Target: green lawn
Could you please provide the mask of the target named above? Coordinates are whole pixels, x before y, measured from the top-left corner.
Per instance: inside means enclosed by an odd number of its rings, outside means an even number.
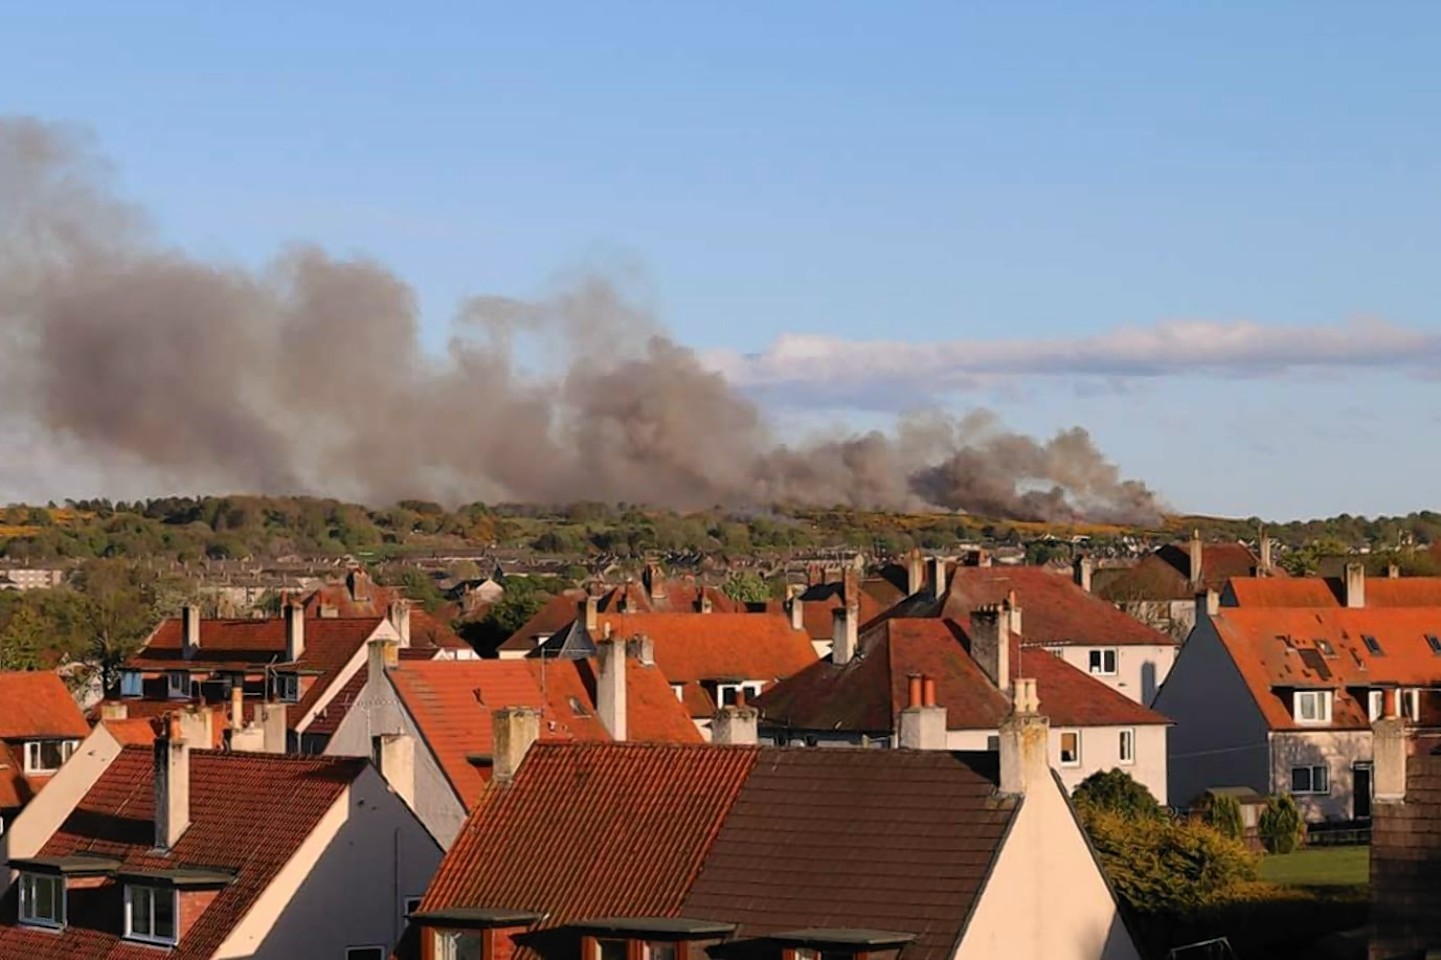
[[[1260,879],[1274,884],[1289,886],[1347,886],[1366,885],[1369,880],[1369,846],[1338,846],[1332,847],[1299,850],[1290,854],[1264,856],[1260,865]]]

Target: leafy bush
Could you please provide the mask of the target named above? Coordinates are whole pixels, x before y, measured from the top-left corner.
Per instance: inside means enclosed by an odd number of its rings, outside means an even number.
[[[1072,794],[1073,801],[1084,816],[1090,812],[1112,813],[1131,818],[1163,818],[1164,812],[1159,803],[1144,785],[1138,783],[1127,773],[1118,769],[1112,770],[1094,773],[1081,782]]]
[[[1086,829],[1117,895],[1139,914],[1178,916],[1230,900],[1256,877],[1257,858],[1241,844],[1203,823],[1173,821],[1163,816],[1136,817],[1120,813],[1091,809],[1085,815]]]
[[[1212,827],[1226,837],[1241,841],[1244,837],[1244,827],[1240,802],[1233,796],[1218,793],[1212,799],[1207,818]]]
[[[1262,843],[1269,852],[1283,854],[1292,852],[1300,843],[1304,828],[1304,821],[1294,800],[1290,795],[1282,794],[1268,797],[1266,805],[1259,818],[1258,831]]]

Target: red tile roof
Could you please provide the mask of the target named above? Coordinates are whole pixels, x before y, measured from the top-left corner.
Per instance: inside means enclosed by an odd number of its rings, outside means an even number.
[[[14,749],[0,740],[0,810],[8,811],[22,808],[33,798],[37,790],[48,778],[34,778],[24,776],[23,753],[18,743]]]
[[[181,866],[236,870],[236,877],[197,918],[180,944],[169,952],[122,940],[119,901],[113,897],[71,897],[70,926],[59,932],[22,927],[8,920],[0,924],[0,956],[47,960],[140,960],[161,954],[181,960],[210,958],[367,764],[360,758],[302,758],[207,751],[192,751],[190,762],[191,824],[167,856],[154,852],[154,801],[152,749],[128,746],[122,750],[58,830],[40,849],[38,856],[90,855],[117,859],[129,868],[172,869]],[[15,916],[16,884],[7,895],[6,917]]]
[[[578,617],[580,603],[586,599],[585,591],[571,588],[550,599],[531,618],[500,645],[500,649],[530,652],[536,647],[538,638],[553,636]]]
[[[968,623],[970,613],[978,607],[1003,601],[1010,591],[1015,591],[1022,614],[1022,633],[1027,644],[1043,646],[1109,646],[1142,645],[1176,646],[1175,640],[1127,615],[1105,600],[1085,592],[1068,577],[1037,567],[963,567],[956,568],[951,576],[943,606],[943,615],[958,623]]]
[[[684,684],[684,702],[693,717],[710,719],[717,706],[702,684],[715,681],[759,680],[769,684],[797,673],[818,660],[807,632],[791,630],[788,619],[780,614],[754,613],[736,614],[714,613],[710,614],[609,614],[598,617],[598,634],[609,626],[613,636],[627,638],[643,635],[653,640],[655,661],[670,682]]]
[[[439,869],[421,905],[422,912],[461,907],[497,907],[545,912],[548,927],[601,916],[676,916],[725,817],[761,751],[756,748],[639,744],[537,744],[532,747],[512,784],[487,791]]]
[[[40,737],[61,738],[84,738],[90,731],[82,713],[62,679],[52,672],[0,672],[0,740],[20,740]]]
[[[842,667],[823,660],[763,694],[756,703],[767,723],[795,730],[834,731],[887,735],[897,728],[899,714],[908,704],[908,677],[925,674],[936,681],[937,703],[947,709],[947,729],[998,729],[1011,704],[968,653],[969,637],[956,623],[947,620],[898,618],[884,621],[866,632],[861,641],[862,655]],[[1101,726],[1157,724],[1169,722],[1163,716],[1142,706],[1044,650],[1020,648],[1020,638],[1013,638],[1012,676],[1036,678],[1041,708],[1055,726]]]
[[[1335,577],[1259,578],[1232,578],[1223,595],[1223,603],[1244,607],[1341,607],[1344,594],[1343,580]],[[1372,609],[1441,607],[1441,577],[1367,577],[1365,583],[1365,608]]]
[[[1210,620],[1272,729],[1317,729],[1313,724],[1297,724],[1291,717],[1288,691],[1294,688],[1326,688],[1338,691],[1333,704],[1331,728],[1362,729],[1369,727],[1365,701],[1356,699],[1348,690],[1394,685],[1413,687],[1441,686],[1441,660],[1428,643],[1427,635],[1441,635],[1441,622],[1429,608],[1383,609],[1239,607],[1223,609]],[[1363,638],[1373,636],[1382,652],[1373,654]]]

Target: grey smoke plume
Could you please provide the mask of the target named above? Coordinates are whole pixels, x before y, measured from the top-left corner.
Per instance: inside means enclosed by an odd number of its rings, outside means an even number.
[[[1143,484],[1124,480],[1079,427],[1043,443],[1004,431],[988,412],[956,418],[933,414],[904,419],[895,430],[789,446],[778,444],[758,408],[601,278],[581,278],[556,295],[529,304],[496,297],[474,297],[457,312],[446,356],[433,357],[421,347],[414,294],[405,282],[372,260],[338,260],[311,246],[289,250],[260,272],[195,259],[155,242],[140,211],[118,200],[107,186],[106,167],[85,135],[29,119],[0,120],[0,395],[10,421],[46,456],[79,456],[104,483],[133,488],[324,494],[375,502],[420,496],[445,500],[620,500],[678,507],[779,503],[915,508],[927,506],[1017,517],[1154,518],[1159,502]],[[519,362],[527,345],[543,359],[534,371]]]

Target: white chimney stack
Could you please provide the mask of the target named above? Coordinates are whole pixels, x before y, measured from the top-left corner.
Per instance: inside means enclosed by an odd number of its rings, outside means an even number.
[[[615,741],[624,741],[628,739],[626,668],[626,641],[608,637],[597,641],[596,709],[600,720]]]
[[[589,595],[581,604],[580,608],[586,632],[594,633],[598,628],[599,598]]]
[[[201,612],[199,606],[192,604],[187,604],[182,609],[182,654],[185,659],[192,659],[201,646]]]
[[[305,633],[304,610],[303,606],[296,602],[288,602],[283,609],[286,648],[285,653],[287,662],[293,663],[300,659],[304,652],[305,646]]]
[[[715,744],[754,745],[758,743],[758,711],[741,702],[734,705],[722,706],[712,720],[711,733],[711,742]]]
[[[256,721],[262,732],[262,750],[266,753],[284,755],[288,753],[287,711],[284,704],[276,703],[264,703],[257,706]]]
[[[1273,572],[1272,557],[1272,545],[1271,538],[1262,531],[1259,542],[1259,576],[1269,576]]]
[[[946,587],[946,560],[942,557],[936,557],[931,560],[932,574],[932,596],[938,600],[943,597]]]
[[[190,826],[190,746],[186,741],[175,736],[177,732],[173,724],[166,735],[155,740],[153,750],[154,769],[155,847],[159,850],[170,851]]]
[[[832,662],[837,665],[847,665],[856,655],[858,644],[859,610],[857,606],[844,606],[835,609],[833,613]]]
[[[539,737],[539,711],[528,707],[511,707],[493,711],[493,743],[492,776],[494,782],[504,784],[512,781],[527,752]]]
[[[897,743],[901,749],[934,750],[946,750],[948,745],[946,708],[936,705],[935,682],[933,678],[914,675],[909,678],[909,705],[901,712]]]
[[[405,599],[396,599],[391,602],[388,608],[387,617],[391,625],[395,630],[399,638],[399,647],[408,648],[411,644],[411,606],[409,601]]]
[[[796,594],[789,599],[789,607],[790,625],[792,630],[800,631],[804,629],[804,609],[803,602],[800,595]]]
[[[919,549],[913,549],[908,556],[907,571],[907,596],[915,596],[923,591],[925,583],[925,561]]]
[[[1087,593],[1092,592],[1092,580],[1094,568],[1094,561],[1089,557],[1083,556],[1076,559],[1073,564],[1073,579],[1077,586]]]
[[[1364,564],[1351,562],[1346,564],[1344,574],[1344,606],[1348,608],[1365,608],[1365,571]]]
[[[1401,717],[1397,702],[1400,694],[1399,689],[1386,691],[1383,698],[1384,715],[1372,724],[1373,742],[1373,798],[1378,803],[1404,803],[1406,792],[1406,771],[1409,747],[1404,721]]]
[[[1203,580],[1203,545],[1199,531],[1194,529],[1189,545],[1190,571],[1190,584],[1193,588],[1199,586]]]
[[[1000,758],[1000,793],[1012,795],[1024,795],[1032,790],[1043,789],[1051,777],[1049,758],[1049,720],[1040,714],[1035,679],[1019,677],[1014,684],[1012,696],[1013,710],[1003,721],[999,731]]]

